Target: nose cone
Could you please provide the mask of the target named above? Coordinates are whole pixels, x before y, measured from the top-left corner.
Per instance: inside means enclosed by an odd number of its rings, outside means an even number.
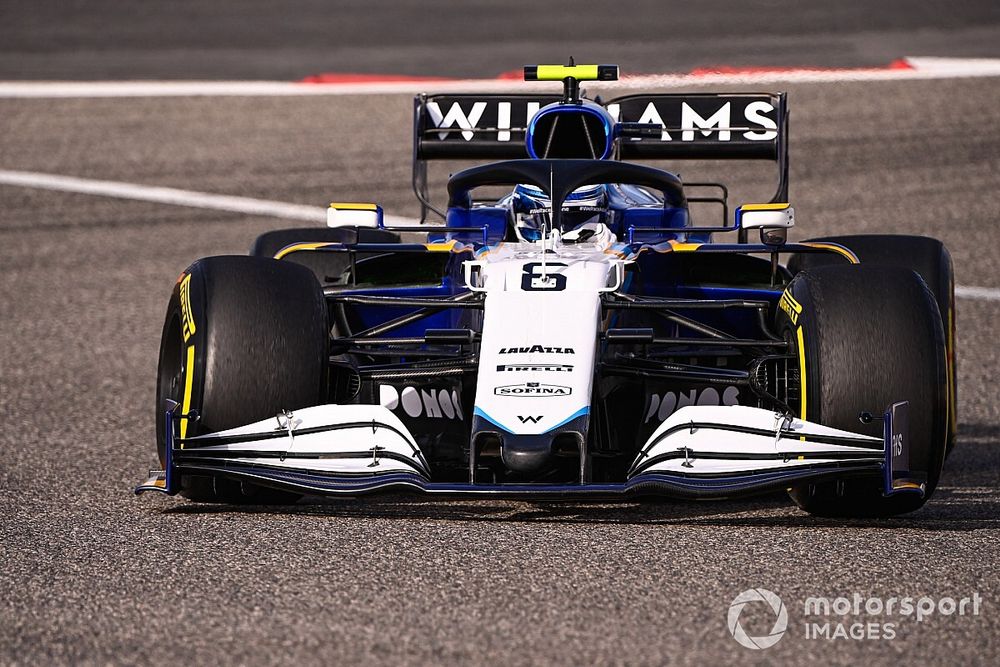
[[[508,470],[524,473],[532,473],[540,471],[548,464],[552,457],[553,434],[525,435],[504,434],[501,448],[501,458],[504,465]]]

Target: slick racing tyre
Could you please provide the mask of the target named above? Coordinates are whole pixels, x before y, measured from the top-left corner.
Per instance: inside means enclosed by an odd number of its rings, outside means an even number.
[[[896,401],[909,400],[911,470],[927,473],[926,497],[907,494],[884,497],[881,476],[849,478],[835,481],[804,484],[792,488],[789,493],[798,506],[814,515],[859,517],[895,515],[919,509],[935,490],[944,460],[948,426],[948,388],[945,337],[936,301],[922,279],[913,271],[896,267],[842,264],[834,266],[822,266],[798,273],[788,286],[777,313],[777,328],[790,343],[793,355],[799,359],[800,395],[791,407],[804,419],[840,429],[883,438],[882,423],[876,420],[864,425],[858,417],[863,411],[878,415]]]
[[[311,272],[299,265],[259,257],[223,256],[200,259],[183,272],[171,295],[161,340],[156,404],[157,446],[161,464],[165,463],[166,428],[164,416],[169,400],[180,404],[180,414],[197,413],[197,419],[180,419],[177,427],[182,438],[220,431],[269,418],[281,412],[325,403],[328,359],[327,309],[321,287]],[[226,478],[183,476],[181,494],[193,500],[212,502],[292,502],[297,496]]]
[[[250,256],[273,258],[285,248],[298,243],[399,243],[399,235],[382,229],[370,228],[346,227],[334,228],[315,227],[311,228],[281,229],[267,232],[257,237],[250,250]],[[287,255],[286,261],[297,263],[309,268],[323,285],[336,285],[344,283],[345,273],[350,267],[350,258],[347,253],[319,252],[292,252]]]
[[[809,240],[815,242],[833,242],[845,246],[854,252],[864,265],[893,266],[914,270],[922,277],[934,295],[942,318],[946,337],[948,359],[949,401],[948,453],[953,449],[957,432],[957,382],[955,340],[955,309],[953,264],[947,248],[939,240],[927,237],[904,235],[874,235],[851,235],[823,237]],[[788,264],[789,270],[794,274],[800,271],[833,264],[843,264],[845,260],[832,253],[809,253],[794,255]]]

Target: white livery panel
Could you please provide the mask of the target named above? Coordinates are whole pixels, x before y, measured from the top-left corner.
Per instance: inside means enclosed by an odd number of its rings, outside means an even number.
[[[881,459],[884,451],[883,439],[836,429],[757,408],[742,406],[687,406],[677,411],[662,423],[649,438],[632,465],[629,476],[645,473],[668,472],[691,476],[775,470]]]
[[[428,465],[413,438],[401,421],[385,407],[373,405],[321,405],[302,409],[240,427],[183,440],[180,448],[186,457],[204,458],[215,463],[239,463],[291,470],[304,470],[348,474],[374,474],[386,472],[415,472],[426,477],[429,473]]]
[[[486,292],[486,304],[482,334],[474,414],[508,432],[523,435],[543,434],[589,412],[598,332],[600,325],[600,294],[615,277],[616,259],[597,246],[583,246],[579,250],[560,253],[558,261],[552,260],[542,263],[538,246],[520,246],[512,244],[488,255],[480,263],[482,285]]]

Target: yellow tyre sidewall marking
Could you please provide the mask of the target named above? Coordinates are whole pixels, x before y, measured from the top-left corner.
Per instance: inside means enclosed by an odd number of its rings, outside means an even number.
[[[797,326],[796,331],[798,352],[800,371],[800,419],[805,420],[807,417],[807,386],[806,367],[804,339],[802,326]]]
[[[187,347],[186,354],[186,363],[184,371],[184,391],[181,410],[183,415],[187,415],[190,412],[193,389],[193,380],[195,360],[195,347],[193,344]],[[189,419],[185,416],[180,421],[180,436],[182,440],[187,437],[188,424]],[[183,442],[180,447],[183,448]]]
[[[195,333],[196,329],[190,294],[191,274],[186,274],[179,283],[179,297],[181,313],[183,341],[186,343]]]

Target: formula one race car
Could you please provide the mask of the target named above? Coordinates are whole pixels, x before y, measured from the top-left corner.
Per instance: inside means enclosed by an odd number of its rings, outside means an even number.
[[[436,494],[557,498],[642,496],[729,497],[786,489],[799,507],[818,515],[882,516],[915,510],[933,493],[955,433],[954,311],[951,259],[940,241],[916,236],[845,236],[788,243],[795,216],[788,202],[788,116],[785,94],[648,94],[592,102],[581,93],[579,82],[617,80],[616,65],[525,67],[525,80],[562,81],[562,95],[419,95],[414,102],[414,188],[426,217],[439,212],[445,224],[388,228],[376,204],[330,204],[327,228],[272,231],[257,238],[249,256],[205,257],[186,269],[173,290],[162,336],[156,409],[158,454],[162,465],[136,492],[152,490],[213,502],[283,502],[308,494],[328,495],[407,490]],[[684,183],[675,175],[631,160],[764,159],[777,163],[778,188],[770,203],[739,205],[730,218],[727,188],[718,183]],[[502,159],[455,173],[447,183],[447,210],[436,210],[428,193],[428,159]],[[722,225],[695,226],[689,203],[719,207]],[[503,191],[485,200],[482,188]]]

